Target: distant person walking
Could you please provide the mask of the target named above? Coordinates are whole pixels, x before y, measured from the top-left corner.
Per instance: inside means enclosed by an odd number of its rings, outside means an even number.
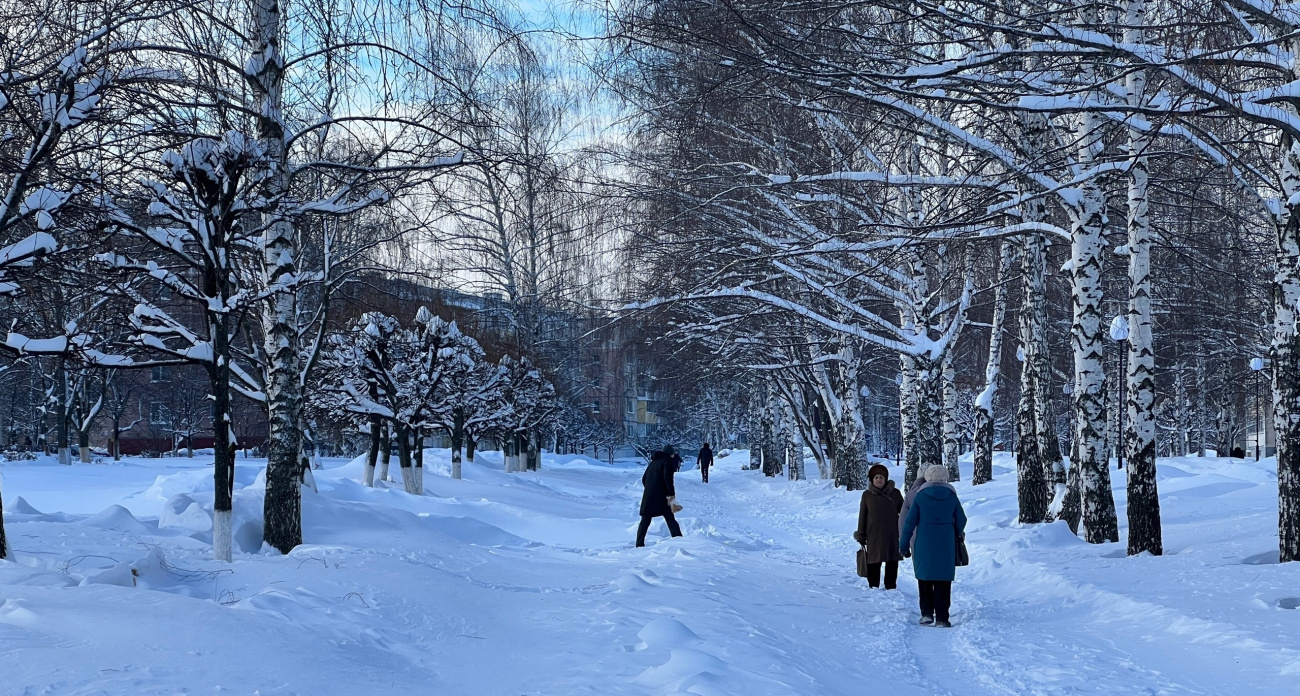
[[[897,490],[893,481],[888,478],[888,468],[878,464],[871,467],[868,473],[869,484],[862,494],[858,527],[854,534],[854,539],[867,548],[867,577],[870,588],[879,588],[881,579],[881,564],[885,565],[884,586],[886,590],[896,589],[898,566],[903,557],[898,549],[899,529],[899,514],[904,501],[902,494]]]
[[[900,535],[899,550],[903,555],[912,555],[914,574],[918,582],[921,624],[950,627],[951,586],[955,576],[957,542],[964,534],[967,519],[954,488],[948,482],[948,472],[945,466],[932,466],[925,470],[926,485],[918,486],[916,495],[906,515]]]
[[[640,508],[641,521],[637,532],[636,547],[645,547],[645,538],[653,517],[664,516],[670,534],[674,537],[683,536],[674,513],[683,509],[676,503],[674,482],[676,450],[670,445],[666,445],[660,450],[654,452],[643,474],[642,481],[644,490]]]
[[[703,483],[708,483],[709,468],[713,463],[713,452],[706,441],[697,456],[697,460],[701,473]]]

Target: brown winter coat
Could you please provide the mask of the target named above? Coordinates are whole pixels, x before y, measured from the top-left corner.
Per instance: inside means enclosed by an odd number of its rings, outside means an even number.
[[[902,494],[896,489],[893,480],[888,480],[882,490],[869,484],[862,494],[858,528],[854,538],[861,543],[865,543],[868,551],[868,563],[878,563],[903,560],[898,548],[899,530],[899,516],[904,500]]]

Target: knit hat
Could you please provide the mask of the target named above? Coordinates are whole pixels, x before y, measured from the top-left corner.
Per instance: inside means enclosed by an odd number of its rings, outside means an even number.
[[[947,467],[940,465],[934,465],[925,469],[925,478],[927,482],[949,482],[949,473]]]
[[[870,467],[867,478],[869,482],[874,479],[877,474],[882,475],[889,479],[889,469],[883,465],[877,464]]]
[[[670,457],[676,454],[676,449],[670,444],[666,444],[668,445],[664,445],[661,451],[666,455],[670,456]]]

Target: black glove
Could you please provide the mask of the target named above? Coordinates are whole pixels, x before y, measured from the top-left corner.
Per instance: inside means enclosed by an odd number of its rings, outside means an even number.
[[[853,536],[854,540],[863,545],[866,543],[862,532],[860,531],[854,531]]]

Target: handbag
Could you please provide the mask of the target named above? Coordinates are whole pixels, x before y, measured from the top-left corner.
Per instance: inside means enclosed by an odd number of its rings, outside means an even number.
[[[856,564],[858,577],[868,578],[868,553],[866,545],[861,545],[859,550],[856,553]]]
[[[959,567],[964,566],[968,566],[970,563],[969,553],[964,543],[964,533],[956,535],[956,548],[955,565]]]

